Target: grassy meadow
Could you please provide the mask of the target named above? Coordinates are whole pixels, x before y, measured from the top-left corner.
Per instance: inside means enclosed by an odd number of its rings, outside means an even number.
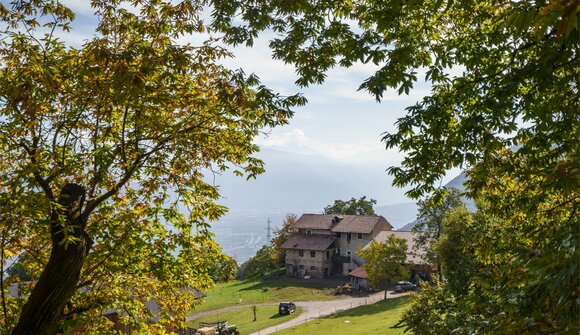
[[[252,280],[238,281],[217,284],[213,289],[206,292],[206,297],[204,302],[195,308],[194,312],[211,310],[241,304],[256,304],[269,302],[311,300],[332,300],[336,298],[332,295],[334,288],[327,288],[316,282],[302,279],[281,277],[269,280],[260,280],[256,279]]]
[[[277,335],[302,335],[306,334],[327,335],[369,335],[373,334],[390,335],[399,335],[403,334],[403,328],[393,328],[399,321],[403,313],[410,304],[408,297],[402,297],[400,298],[384,300],[375,304],[362,306],[330,316],[315,320],[290,328],[274,333]]]
[[[220,320],[228,320],[229,325],[236,325],[241,334],[249,334],[293,319],[299,315],[301,310],[298,306],[297,311],[289,315],[278,315],[278,305],[275,306],[257,306],[256,315],[256,321],[253,321],[253,312],[250,307],[237,308],[205,316],[201,318],[190,321],[188,326],[196,328],[199,327],[199,322],[214,322]]]

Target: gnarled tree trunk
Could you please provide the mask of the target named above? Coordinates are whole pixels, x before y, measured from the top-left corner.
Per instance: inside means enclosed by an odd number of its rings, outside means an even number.
[[[92,242],[85,231],[87,218],[82,212],[82,208],[85,198],[85,191],[83,187],[77,184],[69,183],[62,188],[58,201],[59,205],[52,209],[51,218],[51,228],[52,248],[50,258],[21,313],[18,323],[13,331],[12,335],[44,335],[55,334],[59,331],[58,326],[63,317],[64,309],[67,303],[75,292],[79,279],[83,263],[90,249]],[[63,243],[68,235],[73,235],[78,241]]]

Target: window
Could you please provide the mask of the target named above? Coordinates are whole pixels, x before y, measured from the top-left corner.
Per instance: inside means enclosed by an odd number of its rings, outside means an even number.
[[[327,250],[326,253],[326,259],[330,259],[330,251]]]
[[[357,235],[357,239],[360,240],[364,239],[363,238],[363,234],[362,233],[358,233]]]
[[[301,270],[304,269],[304,265],[299,265],[299,269]]]
[[[299,256],[303,257],[304,255],[304,251],[303,250],[299,250],[299,252],[298,250]]]
[[[347,233],[347,240],[349,243],[352,237],[352,234],[351,233]]]
[[[348,256],[348,260],[349,264],[351,262],[352,254],[350,250],[349,249],[346,253],[347,258]]]
[[[312,231],[310,230],[306,230],[306,235],[311,235],[312,233]]]
[[[311,266],[310,269],[312,271],[316,270],[316,266]]]
[[[336,233],[336,238],[340,239],[342,236],[343,235],[339,232]]]
[[[339,248],[336,249],[336,254],[339,255],[341,255],[341,249]]]
[[[310,251],[310,255],[311,257],[315,257],[315,251]]]
[[[298,232],[302,234],[303,233],[306,231],[303,229],[298,229]]]

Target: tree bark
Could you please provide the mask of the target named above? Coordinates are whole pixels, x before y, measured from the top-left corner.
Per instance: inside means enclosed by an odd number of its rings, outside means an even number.
[[[90,249],[92,242],[85,230],[87,217],[82,215],[82,208],[85,198],[85,189],[78,184],[68,183],[62,189],[58,201],[58,205],[51,210],[51,230],[52,248],[49,260],[45,268],[22,310],[18,323],[11,335],[51,335],[59,333],[59,325],[63,318],[65,306],[75,292],[77,286],[84,261]],[[75,237],[76,241],[64,243],[71,235]]]

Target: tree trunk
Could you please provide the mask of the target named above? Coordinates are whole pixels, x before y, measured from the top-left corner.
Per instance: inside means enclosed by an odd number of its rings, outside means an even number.
[[[58,200],[59,205],[52,210],[51,217],[51,228],[52,248],[49,261],[32,291],[21,313],[18,323],[11,335],[52,335],[59,332],[59,323],[63,320],[65,306],[75,292],[83,264],[92,244],[90,239],[85,230],[87,217],[82,215],[82,208],[85,196],[85,191],[83,187],[77,184],[68,183],[64,186]],[[79,241],[64,243],[66,237],[72,235]]]
[[[387,288],[385,288],[384,293],[384,300],[388,299],[387,298]]]

